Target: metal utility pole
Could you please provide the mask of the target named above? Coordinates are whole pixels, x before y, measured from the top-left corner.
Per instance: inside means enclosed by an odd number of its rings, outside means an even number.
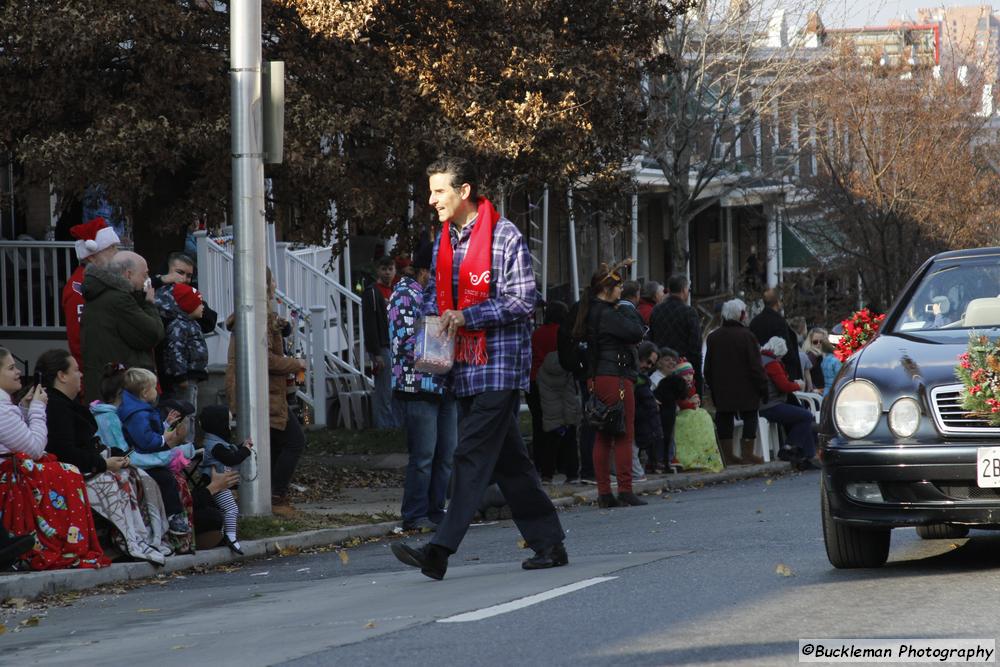
[[[271,508],[266,318],[267,314],[264,202],[264,188],[261,71],[261,0],[233,0],[230,4],[230,58],[233,202],[234,224],[234,282],[237,407],[238,431],[241,438],[252,437],[256,453],[256,470],[251,470],[253,457],[244,465],[244,480],[240,488],[240,507],[246,515],[270,514]]]

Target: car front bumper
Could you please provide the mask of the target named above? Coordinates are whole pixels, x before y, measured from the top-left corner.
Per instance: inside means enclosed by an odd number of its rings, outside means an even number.
[[[947,523],[984,527],[1000,527],[1000,488],[978,488],[976,465],[978,447],[1000,445],[1000,442],[945,442],[929,445],[890,445],[852,441],[849,445],[841,445],[836,438],[822,446],[823,479],[832,517],[837,521],[872,527],[897,527]],[[867,489],[868,493],[859,493],[858,489]],[[870,493],[877,486],[878,494]]]

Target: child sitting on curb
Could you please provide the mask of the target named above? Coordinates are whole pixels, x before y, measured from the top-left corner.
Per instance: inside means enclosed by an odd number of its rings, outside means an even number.
[[[213,470],[219,473],[225,473],[239,466],[251,453],[252,442],[248,439],[240,446],[231,443],[230,414],[227,407],[222,405],[212,405],[203,409],[200,416],[200,422],[204,435],[201,471],[203,476],[207,478],[211,476]],[[213,500],[224,515],[224,543],[234,552],[242,556],[243,552],[237,538],[237,526],[239,514],[238,506],[231,488],[225,488],[213,493]]]

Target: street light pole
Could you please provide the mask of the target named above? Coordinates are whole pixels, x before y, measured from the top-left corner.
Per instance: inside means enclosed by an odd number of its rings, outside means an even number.
[[[265,281],[265,247],[263,145],[261,80],[261,0],[234,0],[229,4],[230,18],[231,146],[232,158],[234,233],[235,360],[238,430],[241,438],[252,437],[256,453],[256,471],[246,476],[240,490],[240,502],[243,513],[249,515],[269,514],[271,510],[267,357],[267,297]]]

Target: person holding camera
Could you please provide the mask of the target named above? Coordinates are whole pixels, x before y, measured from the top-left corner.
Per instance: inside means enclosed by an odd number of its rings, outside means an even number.
[[[632,491],[632,445],[634,438],[635,405],[634,386],[637,375],[636,345],[643,339],[644,328],[640,318],[619,305],[623,285],[622,269],[631,262],[627,261],[614,267],[603,264],[594,274],[581,302],[574,330],[574,338],[587,341],[589,378],[588,385],[596,399],[612,410],[622,410],[624,420],[612,427],[598,429],[593,452],[594,467],[598,489],[598,505],[603,508],[627,505],[634,506],[647,504]],[[614,450],[618,492],[617,498],[611,493],[610,472],[610,458]]]

